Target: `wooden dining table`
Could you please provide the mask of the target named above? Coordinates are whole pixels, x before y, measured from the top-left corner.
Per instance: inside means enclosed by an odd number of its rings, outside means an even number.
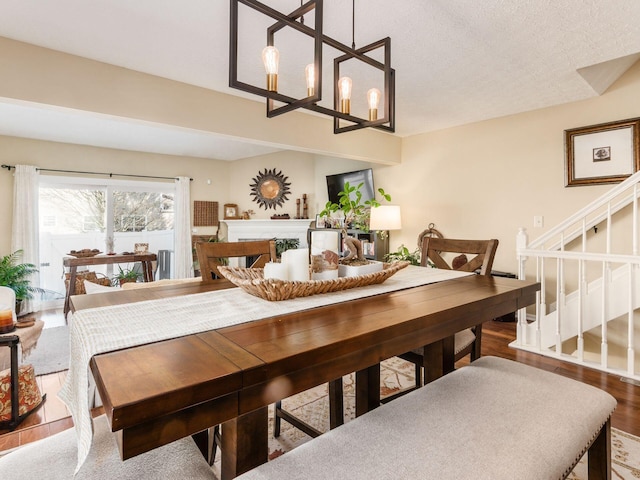
[[[539,282],[473,275],[272,317],[93,356],[90,366],[112,430],[116,433],[122,458],[126,459],[189,435],[202,439],[202,432],[213,425],[222,424],[222,479],[232,478],[267,461],[267,407],[275,401],[356,371],[356,416],[380,405],[380,361],[416,348],[425,346],[425,369],[427,382],[453,370],[453,337],[456,332],[534,304]],[[136,290],[72,297],[72,311],[192,294],[232,287],[227,281],[213,284],[197,283],[151,287]]]

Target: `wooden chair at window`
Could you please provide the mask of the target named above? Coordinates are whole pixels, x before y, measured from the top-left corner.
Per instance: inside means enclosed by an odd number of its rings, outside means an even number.
[[[473,240],[451,239],[432,237],[423,237],[422,244],[421,266],[426,267],[431,262],[436,268],[471,272],[477,272],[481,275],[491,275],[491,270],[498,245],[498,239],[484,240]],[[467,355],[471,356],[472,362],[481,356],[482,323],[473,327],[456,333],[454,341],[454,353],[456,362]],[[419,348],[398,356],[415,364],[415,388],[419,388],[423,383],[422,367],[424,363],[423,354],[425,349]],[[469,260],[468,255],[474,255]]]
[[[247,268],[260,268],[270,261],[275,261],[276,257],[275,240],[260,240],[258,241],[234,242],[202,242],[196,243],[197,255],[203,282],[211,282],[223,278],[220,274],[218,267],[226,265],[228,258],[239,257],[246,257],[248,263]]]

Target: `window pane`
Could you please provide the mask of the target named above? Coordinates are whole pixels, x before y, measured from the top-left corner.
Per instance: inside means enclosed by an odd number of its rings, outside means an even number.
[[[173,245],[174,186],[149,182],[137,182],[56,176],[40,180],[40,269],[41,287],[64,294],[65,290],[62,258],[72,250],[97,249],[107,254],[109,249],[117,253],[134,252],[136,243],[147,243],[149,253],[163,252],[163,271],[169,276]],[[93,265],[90,270],[112,277],[117,270],[117,265]],[[136,268],[134,264],[121,264],[121,268]]]
[[[40,283],[42,288],[64,295],[65,290],[64,279],[62,272],[62,257],[72,250],[97,249],[104,251],[106,195],[104,190],[93,188],[53,187],[41,186],[39,190],[40,238]]]
[[[151,192],[132,192],[116,191],[114,194],[114,232],[132,232],[173,230],[173,195]]]
[[[105,191],[93,189],[55,188],[42,187],[39,189],[40,195],[40,228],[50,233],[63,234],[81,233],[89,231],[94,231],[105,232],[105,218],[106,204]]]

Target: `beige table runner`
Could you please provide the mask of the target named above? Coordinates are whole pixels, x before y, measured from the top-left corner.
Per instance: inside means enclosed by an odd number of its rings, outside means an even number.
[[[70,321],[70,368],[59,396],[71,411],[78,439],[78,462],[76,472],[81,467],[89,452],[92,439],[92,425],[89,405],[88,384],[88,365],[92,356],[101,353],[202,332],[242,323],[352,300],[470,275],[470,273],[409,266],[388,279],[384,283],[337,292],[277,302],[270,302],[251,295],[237,288],[155,300],[83,310],[75,313]]]

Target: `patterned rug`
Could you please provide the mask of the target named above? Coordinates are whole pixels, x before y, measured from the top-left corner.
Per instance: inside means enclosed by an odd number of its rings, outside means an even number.
[[[327,385],[325,384],[283,400],[283,407],[319,430],[324,432],[329,430],[329,410]],[[640,438],[616,429],[612,429],[612,480],[629,480],[640,479]],[[397,358],[393,358],[381,363],[381,393],[383,397],[414,385],[414,365]],[[284,421],[281,424],[281,434],[279,438],[273,438],[273,405],[269,409],[269,460],[273,459],[310,440],[308,436]],[[353,374],[343,377],[345,421],[355,418],[355,378]],[[583,458],[568,478],[572,480],[588,480],[586,459]],[[213,467],[216,474],[220,479],[220,457],[219,452]]]

